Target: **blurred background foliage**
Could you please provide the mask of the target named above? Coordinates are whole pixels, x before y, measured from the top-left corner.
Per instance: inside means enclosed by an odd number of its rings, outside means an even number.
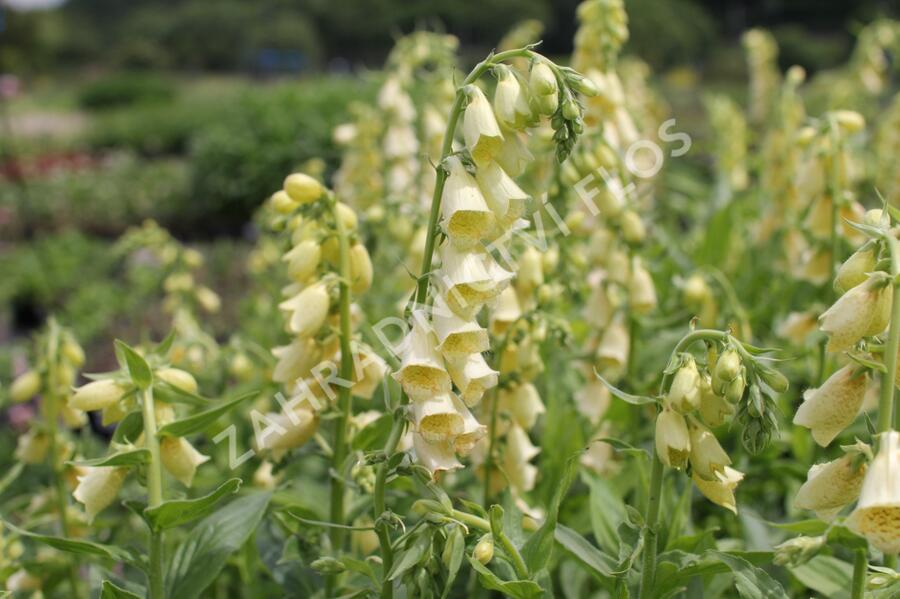
[[[335,126],[349,119],[348,106],[355,100],[372,100],[382,76],[378,70],[398,37],[419,28],[450,32],[459,38],[464,61],[475,61],[489,51],[517,22],[536,18],[544,24],[543,51],[557,58],[571,53],[577,0],[317,0],[291,1],[191,0],[0,0],[0,75],[14,75],[16,91],[0,104],[0,318],[0,343],[26,333],[54,311],[86,342],[138,329],[125,315],[145,308],[152,319],[153,290],[126,279],[121,262],[109,249],[127,228],[152,217],[179,238],[220,259],[208,259],[206,276],[228,305],[239,302],[241,290],[233,275],[234,264],[253,242],[252,213],[292,169],[315,157],[323,159],[326,176],[338,166],[339,151],[331,136]],[[884,0],[837,1],[627,0],[630,36],[625,52],[649,62],[682,130],[689,130],[702,146],[706,133],[697,84],[722,91],[743,103],[747,76],[739,38],[742,31],[757,26],[771,30],[778,42],[781,67],[800,64],[813,74],[846,62],[860,27],[880,16],[896,16],[897,4]],[[669,176],[691,196],[704,192],[693,181],[711,167],[703,158],[687,156]],[[54,6],[40,10],[20,9],[49,4]]]

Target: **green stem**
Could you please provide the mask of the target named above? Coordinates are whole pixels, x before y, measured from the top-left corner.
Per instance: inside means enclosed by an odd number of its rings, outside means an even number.
[[[406,422],[404,417],[399,417],[395,415],[389,437],[384,450],[384,460],[379,464],[377,472],[373,495],[373,507],[376,531],[381,549],[383,578],[382,583],[382,597],[388,599],[393,598],[393,583],[387,577],[393,566],[393,549],[391,543],[389,523],[382,518],[386,510],[385,495],[386,480],[388,472],[388,460],[396,450],[405,428]]]
[[[656,451],[651,449],[651,475],[647,510],[645,517],[642,568],[639,592],[639,599],[647,599],[651,596],[655,575],[657,557],[658,525],[662,493],[662,484],[664,473],[663,465]],[[700,329],[691,332],[684,336],[676,345],[672,352],[672,356],[684,351],[695,342],[702,340],[724,341],[730,335],[726,332],[709,329]],[[660,386],[660,395],[665,392],[674,374],[668,373],[663,376]]]
[[[59,397],[57,393],[57,366],[59,358],[59,329],[55,320],[51,320],[49,333],[47,385],[44,407],[49,437],[49,453],[60,527],[63,537],[70,538],[70,529],[67,512],[68,502],[68,495],[65,489],[62,471],[62,458],[59,454],[59,430],[58,423]],[[80,597],[77,568],[73,559],[67,559],[67,577],[73,597]]]
[[[493,534],[494,537],[508,555],[512,561],[513,566],[519,579],[524,580],[530,579],[527,567],[519,551],[504,532],[499,531]]]
[[[490,498],[491,474],[494,464],[494,455],[498,414],[498,408],[499,398],[496,386],[490,392],[490,410],[491,408],[488,436],[488,448],[483,466],[484,470],[483,507],[488,510],[490,504]]]
[[[340,378],[345,381],[353,380],[353,360],[351,344],[352,329],[351,320],[351,297],[350,284],[351,276],[349,238],[338,213],[336,199],[330,199],[339,245],[339,273],[340,277],[339,298],[341,359],[340,366]],[[344,524],[344,515],[345,490],[343,469],[348,453],[347,433],[351,414],[351,389],[340,385],[337,404],[340,416],[336,418],[332,458],[333,473],[331,483],[330,521],[335,524]],[[344,541],[344,529],[335,527],[331,529],[330,533],[333,550],[338,552],[342,549]]]
[[[900,250],[897,239],[888,233],[885,237],[889,248],[891,259],[891,272],[893,291],[891,310],[891,316],[887,344],[884,351],[884,356],[886,371],[882,379],[883,383],[880,390],[879,408],[877,424],[877,429],[880,434],[892,429],[894,402],[894,383],[897,370],[898,346],[900,342],[900,293],[895,282],[896,278],[900,273]]]
[[[533,57],[538,55],[526,48],[501,52],[490,56],[476,65],[457,90],[448,120],[442,144],[440,160],[438,164],[427,229],[425,247],[414,299],[414,307],[423,305],[427,297],[441,207],[441,198],[448,173],[443,167],[443,163],[451,153],[456,130],[463,108],[465,96],[464,87],[475,82],[493,66],[511,58],[520,57]],[[387,461],[395,451],[406,425],[402,420],[395,418],[390,435],[385,447],[385,461],[380,464],[376,476],[373,503],[376,523],[385,511],[384,493],[387,474]],[[393,549],[391,545],[388,523],[383,521],[376,527],[381,547],[384,578],[382,585],[382,598],[389,599],[393,597],[393,585],[385,578],[393,563]],[[406,405],[409,399],[401,391],[400,406]]]
[[[867,564],[867,553],[865,549],[857,549],[854,556],[853,571],[853,576],[851,590],[851,599],[863,599],[866,580]]]
[[[159,442],[157,435],[157,427],[152,388],[149,387],[142,392],[145,446],[150,451],[151,459],[147,471],[148,503],[149,507],[159,506],[163,500],[163,478]],[[148,582],[148,599],[164,599],[165,595],[164,586],[163,559],[163,533],[150,530],[150,536]]]
[[[476,528],[485,532],[491,532],[490,522],[480,517],[454,509],[451,512],[451,517],[472,528]]]

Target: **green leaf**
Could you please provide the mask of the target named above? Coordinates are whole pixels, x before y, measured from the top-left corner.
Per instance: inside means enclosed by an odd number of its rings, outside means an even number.
[[[586,539],[575,531],[563,525],[557,525],[554,537],[556,542],[596,575],[603,578],[613,578],[613,571],[616,566],[615,560],[594,546]]]
[[[145,359],[127,344],[118,339],[115,341],[116,347],[124,358],[125,364],[134,385],[142,390],[146,390],[152,385],[153,379],[152,371]]]
[[[602,550],[614,555],[618,553],[620,542],[618,534],[618,527],[626,518],[625,506],[622,498],[615,493],[608,482],[592,475],[585,475],[585,479],[590,489],[589,501],[590,509],[590,516],[593,532],[597,542]]]
[[[205,516],[213,510],[215,506],[223,497],[236,493],[240,487],[242,482],[240,478],[233,478],[228,480],[211,493],[195,499],[175,500],[166,501],[158,505],[144,510],[144,515],[152,530],[159,531],[175,527]]]
[[[788,568],[792,574],[805,586],[831,599],[839,599],[843,597],[849,597],[849,591],[851,587],[853,566],[848,563],[834,557],[825,555],[818,555],[802,565]]]
[[[718,551],[708,551],[707,554],[715,557],[730,568],[734,576],[734,581],[737,592],[744,599],[765,599],[784,598],[788,597],[782,586],[762,569],[755,566],[745,559],[734,554]]]
[[[394,580],[401,576],[407,571],[411,569],[418,564],[426,555],[431,548],[432,538],[428,531],[423,529],[402,554],[400,558],[394,565],[388,574],[388,580]]]
[[[462,562],[465,552],[465,539],[460,526],[454,526],[449,534],[446,542],[448,546],[446,550],[450,557],[449,563],[446,565],[448,572],[447,579],[441,597],[446,599],[451,591]]]
[[[629,394],[617,388],[602,377],[595,369],[594,374],[610,391],[615,397],[633,405],[657,404],[658,400],[654,398],[645,396],[640,396]]]
[[[156,396],[170,403],[177,403],[190,405],[198,407],[207,407],[214,401],[199,395],[185,390],[164,381],[158,380],[154,388]]]
[[[114,584],[107,580],[102,581],[100,599],[142,599],[142,596],[131,592]]]
[[[204,431],[207,427],[214,423],[218,418],[249,398],[257,396],[259,391],[252,391],[241,395],[234,399],[223,403],[215,407],[167,424],[160,428],[156,435],[160,437],[168,436],[177,437],[182,437]]]
[[[0,494],[2,494],[18,477],[22,472],[24,468],[24,462],[16,462],[6,473],[0,481]]]
[[[116,546],[101,544],[83,540],[78,540],[34,533],[21,529],[3,520],[3,525],[20,536],[27,537],[61,551],[77,554],[95,556],[117,561],[121,561],[137,565],[131,554],[123,549]]]
[[[215,579],[224,566],[231,554],[241,548],[256,528],[266,511],[272,493],[267,492],[256,492],[241,496],[199,522],[181,545],[177,548],[169,565],[167,575],[168,599],[196,599]]]
[[[836,524],[830,526],[828,530],[827,537],[828,543],[832,545],[845,547],[847,549],[857,549],[868,550],[868,541],[863,537],[855,533],[845,526]]]
[[[167,336],[153,349],[153,353],[161,357],[165,357],[169,352],[176,338],[176,333],[174,329],[169,332]]]
[[[152,458],[149,450],[145,448],[139,448],[131,450],[115,453],[104,457],[81,461],[70,461],[65,463],[71,465],[89,467],[139,466],[150,462]]]
[[[545,567],[549,561],[554,547],[554,534],[557,524],[559,508],[577,473],[581,451],[568,458],[561,477],[555,486],[555,491],[545,519],[537,531],[528,538],[521,551],[523,558],[530,573],[536,573]]]
[[[135,441],[143,431],[143,416],[141,410],[136,410],[127,414],[118,424],[113,434],[112,441],[117,443],[124,444]]]
[[[823,534],[828,530],[829,524],[817,519],[800,520],[802,521],[780,523],[772,522],[766,522],[771,526],[783,530],[796,533],[807,536],[818,536]]]
[[[508,596],[518,599],[532,599],[543,596],[544,592],[538,584],[530,580],[504,581],[477,560],[468,556],[468,560],[474,570],[478,573],[480,581],[483,587],[489,590],[496,590]]]

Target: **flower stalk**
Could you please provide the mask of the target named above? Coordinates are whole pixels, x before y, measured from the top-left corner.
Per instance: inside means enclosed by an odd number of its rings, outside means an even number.
[[[163,482],[162,465],[159,442],[157,435],[157,426],[152,387],[148,387],[141,392],[143,409],[145,447],[151,454],[147,475],[148,501],[148,507],[155,507],[163,503]],[[153,599],[161,599],[165,598],[163,569],[164,565],[163,546],[163,536],[161,532],[150,530],[150,541],[149,568],[147,575],[148,581],[148,598]]]
[[[58,379],[57,374],[58,357],[60,349],[59,328],[55,320],[51,319],[49,325],[47,380],[47,387],[44,398],[49,438],[49,451],[55,496],[59,513],[60,528],[64,537],[70,537],[70,529],[67,512],[68,501],[61,469],[58,439],[59,431],[58,422],[60,397],[57,392]],[[79,589],[77,569],[74,560],[67,560],[67,576],[72,595],[77,598],[82,596]]]
[[[337,210],[337,202],[331,194],[328,199],[334,219],[339,248],[339,316],[341,357],[339,377],[347,382],[353,378],[353,358],[351,344],[352,329],[351,320],[351,292],[350,288],[351,270],[349,238],[342,220]],[[347,439],[347,435],[351,413],[351,388],[340,385],[337,404],[340,416],[336,419],[332,459],[331,512],[331,523],[344,525],[345,516],[344,511],[345,490],[343,469],[349,449]],[[344,529],[334,526],[331,530],[331,541],[335,551],[340,551],[344,541]]]
[[[520,48],[492,54],[475,66],[457,89],[444,133],[426,230],[426,237],[423,256],[412,304],[413,309],[426,303],[441,212],[441,199],[449,172],[444,165],[446,160],[453,152],[453,142],[466,99],[466,86],[473,84],[493,67],[514,58],[533,58],[539,56],[528,48]],[[388,460],[395,452],[406,426],[406,420],[401,409],[410,403],[406,393],[401,390],[400,399],[393,413],[394,419],[389,437],[384,449],[384,459],[378,467],[374,489],[373,506],[383,565],[382,598],[389,599],[393,598],[393,584],[386,577],[393,564],[393,550],[390,538],[389,524],[383,516],[385,511],[385,489],[388,472]]]
[[[641,579],[638,598],[647,599],[652,595],[652,588],[655,576],[657,557],[658,528],[659,512],[661,501],[664,467],[657,451],[651,451],[651,476],[649,485],[648,502],[643,533],[643,550]],[[684,351],[694,343],[702,340],[711,341],[722,341],[728,337],[728,333],[722,331],[707,329],[700,329],[687,334],[677,343],[672,353],[672,357]],[[660,386],[660,396],[664,393],[671,382],[674,373],[668,373],[663,376]]]

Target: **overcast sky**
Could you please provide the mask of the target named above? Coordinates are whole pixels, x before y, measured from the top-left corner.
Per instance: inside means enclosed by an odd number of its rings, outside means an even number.
[[[0,0],[0,5],[5,6],[15,10],[36,10],[50,8],[58,6],[65,2],[65,0]]]

